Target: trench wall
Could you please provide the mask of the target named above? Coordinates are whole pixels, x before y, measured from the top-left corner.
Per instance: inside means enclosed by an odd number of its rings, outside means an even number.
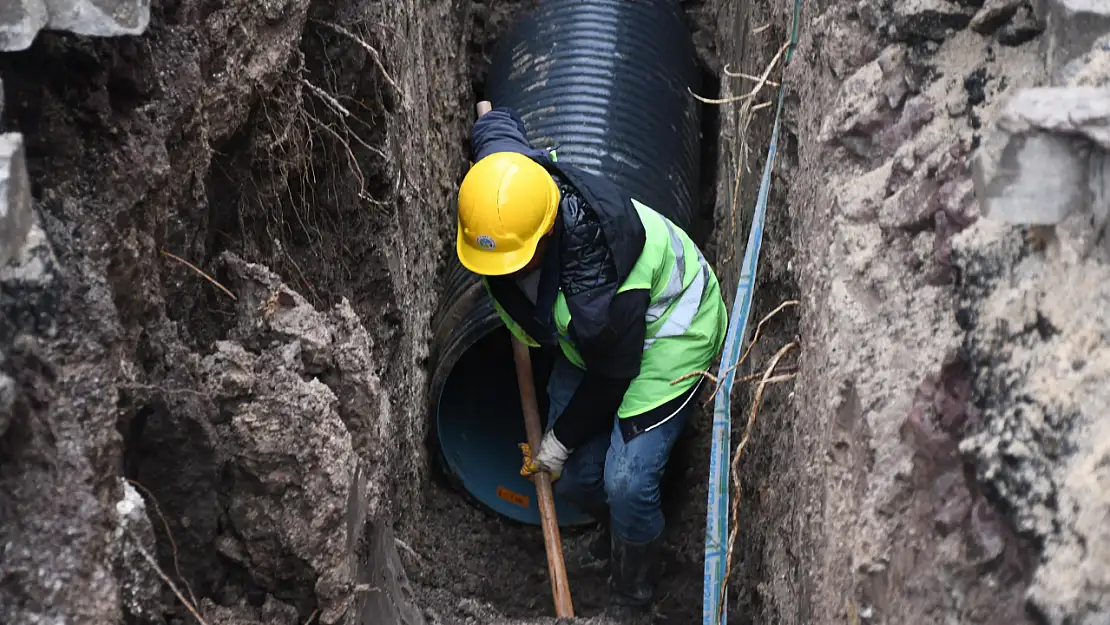
[[[743,469],[742,534],[748,540],[734,585],[736,622],[814,623],[819,622],[1101,622],[1106,610],[1105,532],[1092,522],[1106,517],[1100,467],[1106,456],[1101,377],[1105,350],[1088,339],[1105,333],[1104,299],[1106,186],[1102,104],[1106,102],[1106,16],[1098,3],[1068,2],[808,2],[803,5],[798,51],[784,78],[788,85],[786,154],[769,212],[784,220],[784,229],[767,228],[769,266],[761,269],[761,306],[775,305],[775,253],[783,254],[801,300],[801,373],[780,405],[766,404]],[[755,74],[784,39],[780,31],[745,72]],[[785,4],[764,20],[773,34],[788,18]]]
[[[411,604],[393,532],[421,522],[428,320],[444,253],[471,101],[468,71],[469,2],[184,2],[22,2],[3,14],[3,120],[4,134],[0,216],[0,401],[0,544],[5,544],[0,622],[156,623],[200,613],[209,623],[418,622],[424,617]]]
[[[187,0],[155,6],[142,36],[100,39],[37,30],[48,24],[64,30],[59,3],[22,2],[22,16],[2,32],[3,130],[0,146],[0,340],[0,542],[5,545],[2,622],[155,622],[196,609],[212,623],[422,622],[425,614],[411,603],[395,536],[425,522],[421,506],[426,342],[434,281],[449,248],[451,197],[465,165],[458,156],[473,101],[467,68],[481,66],[485,40],[467,3],[280,2],[221,5]],[[1078,0],[898,1],[805,2],[796,56],[783,77],[790,91],[752,323],[787,298],[800,299],[799,308],[771,322],[748,364],[753,371],[783,342],[800,336],[799,377],[767,395],[742,467],[741,525],[729,606],[730,622],[1104,622],[1107,596],[1107,352],[1106,151],[1108,16],[1099,4]],[[712,255],[730,303],[769,134],[770,110],[722,104]],[[789,6],[729,1],[691,7],[704,61],[721,77],[720,98],[745,93],[789,34]],[[674,548],[695,559],[703,536],[708,419],[697,422],[686,479],[698,504],[684,511]],[[750,390],[736,391],[733,440],[739,440]],[[481,606],[455,601],[478,620],[497,621]],[[152,563],[179,588],[190,609],[166,587]]]

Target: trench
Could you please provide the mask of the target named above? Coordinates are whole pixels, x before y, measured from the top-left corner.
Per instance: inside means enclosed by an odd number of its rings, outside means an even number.
[[[702,74],[678,1],[656,0],[632,7],[614,0],[579,3],[556,0],[523,16],[499,42],[485,85],[485,98],[519,112],[533,145],[557,149],[558,160],[609,178],[689,231],[700,211],[701,107],[685,90],[700,90]],[[514,520],[535,525],[540,521],[534,487],[517,474],[519,458],[515,443],[525,438],[508,338],[477,277],[454,263],[451,267],[433,341],[432,430],[444,471],[479,504]],[[558,502],[560,524],[571,527],[589,522],[581,513]],[[543,389],[548,354],[542,354],[536,388]],[[640,105],[653,95],[650,106]]]
[[[9,108],[25,131],[41,136],[32,144],[36,177],[48,180],[60,170],[110,180],[112,172],[133,171],[132,192],[113,181],[104,195],[117,199],[120,231],[166,229],[167,246],[196,260],[221,283],[232,284],[215,257],[225,249],[265,263],[321,310],[347,296],[371,335],[385,390],[374,387],[374,419],[343,415],[355,449],[366,455],[370,467],[389,467],[376,484],[402,537],[429,559],[406,562],[409,576],[421,590],[422,607],[465,600],[488,603],[510,619],[553,614],[543,541],[530,483],[520,478],[517,444],[524,436],[508,338],[477,281],[449,256],[432,325],[427,409],[408,407],[404,390],[424,356],[402,339],[422,332],[433,295],[413,299],[399,275],[424,279],[418,248],[437,236],[435,220],[419,221],[419,210],[386,215],[382,205],[404,205],[390,190],[394,179],[376,146],[394,113],[375,73],[363,69],[359,48],[315,21],[303,34],[304,81],[363,105],[365,151],[350,129],[338,137],[312,125],[343,120],[310,90],[296,94],[289,75],[259,91],[212,153],[212,163],[173,164],[197,168],[210,198],[204,214],[190,213],[169,200],[188,195],[175,185],[148,182],[149,169],[119,158],[94,171],[71,163],[72,151],[48,149],[89,133],[91,145],[110,132],[82,117],[41,117],[71,108],[82,113],[98,101],[65,80],[53,80],[66,106],[42,107],[34,97]],[[209,390],[188,366],[215,341],[233,337],[261,355],[274,337],[241,336],[235,304],[182,267],[155,265],[117,250],[113,273],[121,322],[131,331],[142,384],[127,385],[111,414],[120,433],[119,474],[142,485],[156,515],[159,559],[203,598],[250,612],[274,597],[293,607],[299,624],[313,619],[320,597],[312,584],[325,565],[283,552],[285,535],[254,542],[271,551],[247,562],[237,550],[241,540],[227,513],[233,500],[258,496],[251,509],[260,526],[304,519],[265,494],[268,477],[245,473],[236,442],[223,440],[230,413],[253,403],[240,398],[209,404]],[[551,90],[575,78],[549,69],[540,58],[522,62],[514,45],[503,46],[473,77],[476,93],[521,111],[537,145],[561,144],[560,159],[605,174],[657,201],[644,200],[687,230],[710,259],[717,198],[718,142],[721,126],[716,107],[696,107],[685,89],[714,94],[719,81],[696,52],[680,1],[548,0],[541,9],[601,7],[536,35],[549,43],[573,30],[588,89]],[[690,423],[672,454],[662,492],[667,531],[656,609],[663,623],[694,623],[701,611],[702,565],[709,427],[704,413]],[[37,66],[71,69],[60,57],[77,55],[85,63],[153,76],[157,68],[184,63],[175,56],[116,63],[115,42],[97,41],[83,48],[54,36],[29,53],[42,63],[2,68],[9,94],[39,94]],[[417,515],[400,505],[420,485],[416,448],[405,448],[409,431],[419,429],[408,410],[427,417],[437,469]],[[608,594],[605,571],[572,577],[576,613],[583,617],[601,612]],[[588,520],[574,509],[559,505],[565,547],[572,549],[591,538]],[[181,215],[163,215],[138,200],[150,184]],[[313,17],[347,23],[339,7],[323,1],[313,5]],[[180,128],[170,139],[175,158],[194,158],[186,141]],[[549,354],[533,356],[541,405]],[[389,265],[400,248],[416,269],[400,275]],[[563,96],[571,103],[569,120],[547,110]],[[148,134],[147,125],[118,125],[130,139]],[[355,181],[347,159],[364,164],[368,180]],[[357,190],[374,196],[370,212],[354,198]],[[404,66],[394,60],[385,66],[399,80]],[[150,312],[166,309],[167,320],[145,321]],[[171,600],[166,607],[186,621],[190,616]],[[729,277],[719,272],[723,294],[731,292]],[[132,266],[150,271],[136,278],[125,270]],[[341,376],[325,375],[327,383],[342,386]],[[91,212],[66,220],[99,220]],[[107,476],[114,456],[103,453]],[[755,588],[759,578],[733,585]],[[159,20],[175,20],[172,7]],[[274,372],[259,365],[260,379]],[[287,403],[279,388],[271,398]],[[313,119],[297,121],[303,108]]]
[[[712,232],[716,199],[717,143],[720,121],[714,107],[701,106],[687,91],[714,93],[719,83],[698,57],[680,1],[660,0],[633,5],[612,0],[550,1],[520,19],[497,41],[488,70],[475,78],[476,97],[511,107],[522,116],[534,146],[556,147],[559,160],[614,179],[686,230],[703,250]],[[430,505],[446,533],[435,545],[461,544],[450,537],[468,536],[451,560],[492,562],[502,571],[448,585],[489,602],[512,618],[552,613],[535,490],[531,482],[519,476],[520,456],[516,444],[525,439],[509,334],[495,313],[479,280],[450,257],[438,309],[434,318],[430,360],[429,446],[437,471]],[[708,428],[693,418],[673,451],[663,483],[663,504],[673,545],[663,556],[666,575],[658,590],[664,622],[691,622],[700,611],[701,566],[699,525],[704,530],[704,489],[689,487],[704,480]],[[577,614],[588,616],[603,609],[607,586],[604,572],[580,575],[571,580]],[[557,499],[557,514],[567,549],[591,538],[592,519]],[[533,369],[542,420],[546,420],[546,378],[554,354],[533,348]]]

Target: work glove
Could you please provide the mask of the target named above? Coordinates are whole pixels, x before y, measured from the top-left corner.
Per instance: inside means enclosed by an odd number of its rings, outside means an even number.
[[[530,478],[535,474],[541,471],[545,471],[550,474],[553,482],[559,478],[566,460],[571,452],[555,437],[554,432],[550,431],[542,438],[539,452],[533,459],[531,447],[526,443],[518,444],[524,458],[520,474],[525,477]]]

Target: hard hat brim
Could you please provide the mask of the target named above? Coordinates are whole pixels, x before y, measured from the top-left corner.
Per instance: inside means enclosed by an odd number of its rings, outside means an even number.
[[[457,235],[456,244],[457,255],[462,265],[469,270],[477,274],[489,276],[501,276],[511,274],[525,267],[534,257],[538,244],[539,239],[529,241],[525,246],[515,250],[499,252],[476,248],[467,243],[460,230]]]

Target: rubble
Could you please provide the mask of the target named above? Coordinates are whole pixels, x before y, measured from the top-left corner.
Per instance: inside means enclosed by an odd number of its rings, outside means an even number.
[[[32,204],[31,187],[27,172],[22,137],[17,133],[0,133],[0,267],[4,266],[13,256],[20,247],[30,228],[32,220]],[[0,112],[2,112],[2,91],[0,91]]]
[[[974,461],[979,479],[1010,513],[1018,532],[1043,548],[1028,594],[1031,605],[1045,624],[1102,623],[1110,616],[1110,570],[1110,534],[1105,521],[1110,505],[1102,469],[1110,458],[1110,432],[1105,425],[1105,408],[1110,402],[1104,382],[1110,375],[1110,352],[1100,338],[1110,331],[1110,254],[1090,254],[1105,233],[1110,207],[1110,75],[1104,35],[1054,78],[1057,86],[1025,89],[1014,95],[987,134],[976,163],[976,186],[986,219],[958,237],[955,253],[963,278],[959,291],[969,357],[978,364],[975,385],[976,404],[983,410],[981,425],[960,447]],[[1067,30],[1060,19],[1082,22],[1073,28],[1088,28],[1094,6],[1081,2],[1053,3],[1056,35]],[[1029,226],[1029,237],[1011,225]]]
[[[1110,209],[1110,121],[1110,87],[1070,85],[1026,89],[1010,97],[995,125],[988,130],[975,158],[974,178],[984,215],[1003,223],[1051,226],[1059,224],[1073,214],[1093,215],[1095,229],[1101,233]],[[1105,64],[1100,43],[1082,59],[1086,65],[1072,65],[1070,72],[1073,81],[1100,84],[1110,80],[1110,65]]]
[[[1041,47],[1049,74],[1053,75],[1070,61],[1089,51],[1096,41],[1110,31],[1110,5],[1100,0],[1037,0],[1034,8],[1037,16],[1046,26],[1041,42]]]
[[[953,33],[967,27],[975,14],[975,9],[971,4],[954,0],[895,0],[893,7],[893,22],[899,37],[904,40],[918,40],[922,39],[940,42]]]
[[[13,0],[0,10],[0,51],[23,50],[30,46],[41,29],[47,29],[68,31],[79,35],[102,36],[132,35],[144,32],[150,20],[150,0]]]

